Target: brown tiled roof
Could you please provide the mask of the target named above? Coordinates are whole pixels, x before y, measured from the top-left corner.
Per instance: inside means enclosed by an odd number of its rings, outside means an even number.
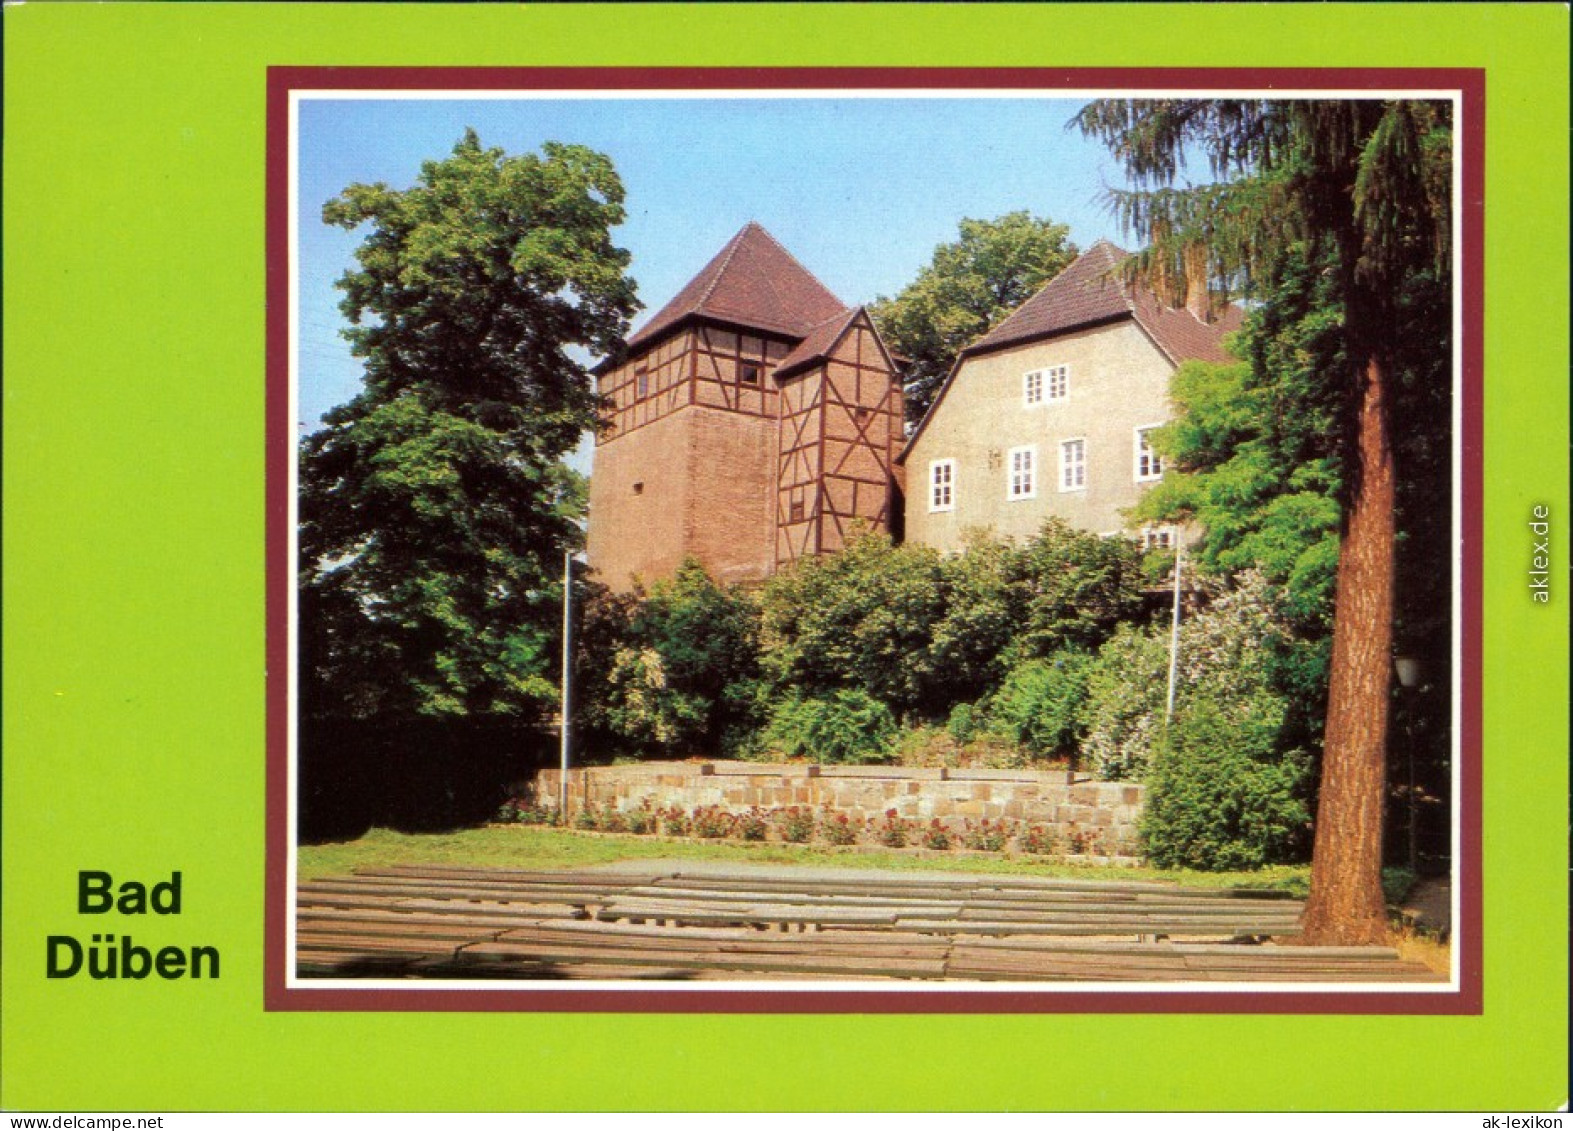
[[[1049,336],[1080,327],[1129,315],[1132,311],[1120,279],[1111,273],[1128,254],[1106,241],[1099,241],[989,332],[966,348],[967,354],[988,352],[1024,341]]]
[[[1244,312],[1238,305],[1230,304],[1217,313],[1212,323],[1203,322],[1187,309],[1164,306],[1151,292],[1140,292],[1134,297],[1134,317],[1175,365],[1191,359],[1222,364],[1235,359],[1222,348],[1225,335],[1239,330],[1243,324]]]
[[[862,307],[855,310],[848,310],[819,324],[784,358],[774,371],[778,380],[827,357],[839,341],[847,329],[862,314]]]
[[[1186,309],[1165,306],[1150,290],[1130,286],[1118,275],[1117,268],[1130,254],[1101,239],[999,324],[964,350],[963,356],[983,353],[1125,317],[1133,317],[1175,365],[1185,360],[1230,361],[1221,344],[1224,335],[1240,328],[1242,314],[1238,307],[1230,305],[1211,323],[1202,322]]]
[[[1127,284],[1116,270],[1129,253],[1101,239],[989,332],[962,350],[931,406],[897,460],[903,460],[935,414],[967,358],[1127,318],[1133,318],[1174,366],[1190,359],[1223,363],[1234,359],[1223,348],[1224,336],[1241,328],[1244,311],[1230,303],[1210,322],[1203,322],[1187,309],[1165,306],[1152,291]]]
[[[749,221],[687,285],[627,340],[632,351],[654,341],[689,317],[703,317],[800,338],[828,320],[847,313],[845,306],[757,223]]]

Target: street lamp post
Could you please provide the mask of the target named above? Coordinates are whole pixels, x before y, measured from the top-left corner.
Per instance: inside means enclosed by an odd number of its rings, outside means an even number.
[[[1404,725],[1407,765],[1407,814],[1408,818],[1407,839],[1408,868],[1411,874],[1418,875],[1418,810],[1413,733],[1413,696],[1421,685],[1422,665],[1416,657],[1400,655],[1394,658],[1394,668],[1401,691],[1408,693],[1405,704]]]
[[[574,560],[582,557],[570,549],[564,551],[563,586],[562,662],[560,721],[560,779],[559,818],[566,827],[568,804],[568,779],[570,756],[572,689],[572,571]]]
[[[1172,720],[1175,701],[1181,613],[1181,578],[1183,550],[1180,534],[1180,528],[1176,527],[1173,534],[1175,547],[1174,582],[1167,697],[1165,719],[1166,724]]]

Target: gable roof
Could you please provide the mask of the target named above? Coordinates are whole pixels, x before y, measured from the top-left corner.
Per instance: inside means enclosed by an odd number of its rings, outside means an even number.
[[[1111,274],[1129,254],[1101,239],[991,330],[965,348],[963,355],[988,352],[1008,346],[1129,315],[1132,311],[1120,280]]]
[[[776,367],[775,375],[778,379],[809,367],[813,363],[828,356],[861,312],[861,308],[854,310],[846,310],[820,323],[811,329],[807,335]]]
[[[1243,310],[1229,303],[1213,322],[1204,322],[1186,308],[1166,306],[1150,289],[1133,287],[1119,276],[1117,269],[1131,254],[1103,239],[1097,242],[995,327],[962,350],[926,414],[896,460],[902,462],[937,411],[964,363],[972,357],[1126,319],[1134,320],[1173,366],[1192,359],[1218,363],[1235,360],[1224,348],[1224,337],[1243,325]]]
[[[648,345],[689,318],[705,317],[802,339],[822,323],[847,313],[847,308],[760,225],[750,221],[664,306],[627,340],[630,351]]]

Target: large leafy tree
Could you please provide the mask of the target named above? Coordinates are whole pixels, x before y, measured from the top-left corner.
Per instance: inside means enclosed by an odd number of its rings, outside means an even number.
[[[1334,397],[1333,421],[1341,472],[1341,514],[1323,767],[1304,934],[1312,943],[1365,943],[1386,937],[1380,873],[1395,582],[1397,483],[1391,428],[1397,362],[1394,333],[1410,283],[1417,274],[1442,269],[1449,251],[1451,122],[1446,104],[1378,99],[1269,101],[1254,100],[1101,100],[1084,107],[1076,122],[1084,132],[1105,140],[1133,178],[1134,189],[1113,194],[1114,204],[1128,226],[1151,243],[1132,268],[1174,299],[1194,288],[1227,286],[1266,277],[1292,249],[1310,245],[1328,258],[1342,297],[1342,364],[1321,375]],[[1174,186],[1188,153],[1205,152],[1215,180],[1198,186]]]
[[[930,263],[921,269],[916,279],[893,298],[880,297],[869,308],[889,346],[905,360],[904,376],[907,420],[914,425],[927,411],[961,349],[1006,316],[1073,261],[1077,253],[1067,226],[1017,210],[992,220],[962,219],[957,240],[936,247]]]
[[[559,461],[596,421],[597,398],[576,349],[603,354],[615,347],[637,305],[626,252],[613,245],[610,232],[624,217],[622,184],[607,157],[580,146],[547,143],[539,154],[509,156],[467,132],[447,159],[425,162],[413,187],[354,183],[323,208],[324,222],[367,233],[340,282],[349,343],[364,365],[364,390],[331,413],[303,445],[300,463],[300,609],[303,706],[308,715],[345,719],[528,717],[551,698],[563,551],[577,540],[584,485]]]

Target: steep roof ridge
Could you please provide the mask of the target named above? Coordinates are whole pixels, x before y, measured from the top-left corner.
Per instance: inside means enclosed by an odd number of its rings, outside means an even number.
[[[806,332],[809,312],[832,311],[839,315],[846,305],[758,222],[750,220],[665,304],[627,339],[629,347],[639,348],[662,337],[685,320],[696,316],[730,320],[798,339]]]
[[[753,228],[767,239],[799,270],[810,280],[845,309],[851,309],[812,271],[802,264],[800,260],[771,233],[756,221],[751,220],[744,226],[744,231]],[[771,287],[775,290],[775,279],[770,279]],[[826,321],[837,316],[832,314]]]
[[[1110,278],[1116,268],[1130,254],[1106,239],[1100,239],[999,323],[964,348],[963,355],[983,352],[1035,337],[1063,332],[1070,328],[1136,313],[1129,286]],[[1093,284],[1098,284],[1096,294],[1092,293]]]
[[[750,220],[729,240],[727,244],[712,262],[716,264],[708,285],[692,305],[696,309],[702,308],[711,298],[748,232],[753,228],[763,231],[754,221]]]

